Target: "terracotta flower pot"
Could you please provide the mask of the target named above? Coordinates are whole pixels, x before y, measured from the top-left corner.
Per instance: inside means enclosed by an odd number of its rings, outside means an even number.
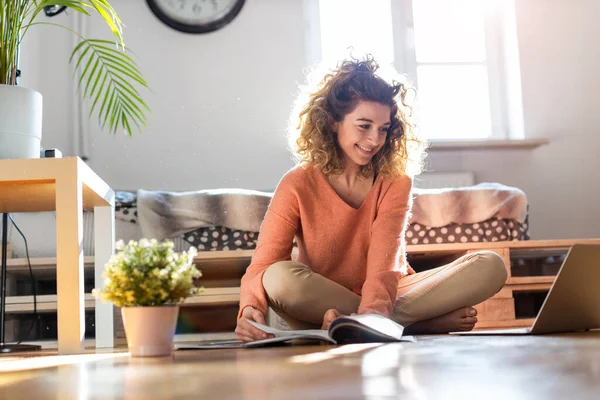
[[[165,305],[167,306],[145,307],[123,307],[121,310],[130,355],[134,357],[148,357],[171,356],[173,348],[173,341],[179,309],[179,305]]]

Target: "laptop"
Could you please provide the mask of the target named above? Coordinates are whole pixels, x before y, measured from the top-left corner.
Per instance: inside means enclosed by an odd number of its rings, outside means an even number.
[[[452,332],[449,334],[460,335],[521,335],[569,332],[600,328],[600,245],[592,244],[576,244],[571,247],[539,312],[531,328],[524,328],[489,330],[479,330],[464,332]]]

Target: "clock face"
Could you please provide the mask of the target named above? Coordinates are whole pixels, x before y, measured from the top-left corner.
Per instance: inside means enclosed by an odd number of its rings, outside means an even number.
[[[149,7],[158,18],[167,25],[174,29],[188,33],[204,33],[216,30],[227,24],[236,17],[243,5],[245,0],[147,0]]]
[[[67,7],[65,6],[55,5],[51,5],[49,6],[45,6],[44,8],[44,12],[46,16],[51,17],[55,16],[59,14],[64,11]]]

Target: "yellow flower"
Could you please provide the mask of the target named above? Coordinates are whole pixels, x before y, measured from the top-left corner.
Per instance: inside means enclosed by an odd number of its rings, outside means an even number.
[[[133,303],[135,302],[135,298],[134,293],[132,290],[130,290],[126,292],[125,295],[128,302]]]
[[[105,266],[104,276],[105,287],[100,291],[103,297],[119,306],[140,305],[155,305],[167,302],[180,301],[186,297],[194,294],[193,278],[201,275],[193,263],[193,259],[196,252],[195,248],[179,253],[174,251],[174,242],[167,240],[159,242],[155,239],[148,239],[143,238],[139,242],[131,241],[124,247],[122,241],[116,242],[120,252],[113,255]]]

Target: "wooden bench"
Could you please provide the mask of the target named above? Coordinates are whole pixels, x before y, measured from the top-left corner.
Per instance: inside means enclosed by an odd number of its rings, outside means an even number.
[[[600,239],[571,239],[567,240],[543,240],[445,244],[407,245],[407,259],[416,271],[420,271],[446,264],[466,254],[482,250],[494,251],[503,257],[508,271],[508,278],[506,284],[495,296],[476,306],[478,310],[478,322],[475,329],[481,329],[530,326],[554,280],[560,266],[570,246],[576,243],[589,243],[600,244]],[[195,258],[196,266],[204,273],[200,283],[205,287],[204,292],[186,301],[182,307],[182,314],[190,326],[190,330],[205,332],[235,329],[235,318],[239,301],[239,290],[240,280],[251,260],[253,250],[237,251],[202,252]]]
[[[557,272],[570,246],[576,243],[600,244],[600,239],[569,239],[565,240],[543,240],[448,244],[407,245],[407,258],[415,270],[420,271],[448,263],[463,255],[480,250],[492,250],[503,257],[508,270],[508,278],[505,285],[495,296],[476,306],[479,312],[476,329],[480,329],[530,326],[554,280]],[[195,263],[204,275],[199,282],[205,288],[202,293],[185,301],[181,308],[180,323],[178,327],[179,340],[208,340],[227,339],[233,335],[239,303],[240,280],[251,261],[253,250],[235,251],[201,252],[196,256]],[[8,295],[6,308],[9,319],[7,323],[8,340],[17,340],[12,333],[17,323],[15,316],[31,313],[33,309],[33,300],[31,296],[20,296]],[[56,258],[38,258],[30,260],[37,279],[55,280]],[[27,259],[10,259],[8,263],[9,289],[17,278],[28,283]],[[38,293],[38,311],[42,313],[56,313],[57,305],[56,295]],[[125,338],[119,309],[115,307],[115,334],[119,344]],[[93,285],[93,257],[85,257],[85,269],[87,278]],[[91,313],[94,309],[95,303],[88,292],[86,296],[85,308]]]
[[[563,260],[571,246],[576,243],[589,244],[600,244],[600,239],[569,239],[567,240],[541,240],[448,244],[422,245],[408,246],[407,251],[409,262],[430,263],[434,266],[442,265],[468,253],[483,250],[489,250],[498,253],[504,260],[507,267],[508,277],[504,287],[494,296],[486,301],[475,306],[478,310],[478,322],[475,329],[518,327],[527,327],[531,326],[546,296],[552,285]]]

